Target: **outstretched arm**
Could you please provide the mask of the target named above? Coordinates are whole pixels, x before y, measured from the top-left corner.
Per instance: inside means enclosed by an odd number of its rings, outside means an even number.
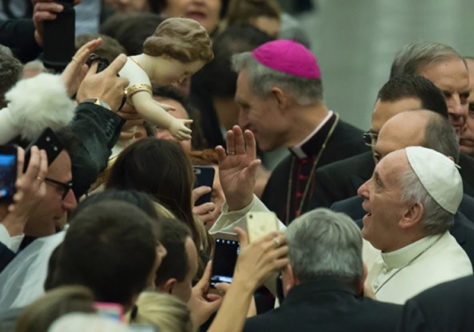
[[[253,292],[274,272],[280,270],[288,264],[288,247],[286,243],[286,239],[282,233],[276,232],[271,233],[254,242],[249,244],[246,232],[239,228],[234,229],[238,233],[241,250],[235,268],[232,282],[227,291],[220,308],[212,324],[207,332],[211,332],[224,331],[228,332],[237,331],[242,331],[249,308],[251,304]]]
[[[187,140],[191,139],[191,129],[185,125],[191,124],[193,120],[185,119],[179,119],[174,117],[167,112],[163,106],[165,106],[154,100],[149,92],[143,90],[137,92],[132,95],[131,100],[133,105],[139,114],[143,116],[144,119],[153,123],[162,128],[168,129],[174,137],[180,140]]]

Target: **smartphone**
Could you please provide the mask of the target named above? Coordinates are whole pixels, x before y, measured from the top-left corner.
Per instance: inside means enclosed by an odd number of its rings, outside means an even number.
[[[239,242],[235,233],[217,233],[215,236],[215,243],[212,264],[212,271],[210,281],[210,288],[215,288],[215,283],[231,283],[232,281],[235,266],[240,250]]]
[[[51,128],[47,127],[40,135],[36,140],[35,140],[26,148],[25,153],[24,172],[27,169],[31,155],[31,148],[36,145],[40,150],[42,149],[46,151],[49,166],[52,163],[63,149],[62,145],[59,141],[57,137]]]
[[[215,171],[214,167],[210,166],[193,166],[193,169],[195,177],[194,188],[201,186],[207,186],[212,188],[213,186]],[[202,196],[195,202],[195,207],[211,201],[212,191]]]
[[[47,68],[51,68],[57,71],[62,71],[71,60],[75,52],[75,19],[74,0],[59,0],[61,1],[55,1],[63,6],[63,11],[57,14],[56,20],[45,20],[43,24],[44,27],[43,32],[43,62]]]
[[[96,71],[97,73],[101,72],[107,68],[109,64],[110,64],[108,60],[94,53],[91,53],[87,61],[86,60],[86,65],[89,67],[91,67],[93,63],[98,62],[97,70]]]
[[[279,230],[278,224],[278,220],[276,214],[272,212],[250,212],[246,214],[246,222],[247,230],[249,238],[249,242],[253,242],[259,239],[269,233]]]
[[[13,146],[0,146],[0,202],[11,202],[13,198],[15,191],[15,184],[17,176],[17,148]]]

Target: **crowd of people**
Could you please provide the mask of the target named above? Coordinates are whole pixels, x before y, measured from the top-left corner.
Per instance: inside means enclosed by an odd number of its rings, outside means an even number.
[[[16,148],[16,166],[0,169],[0,185],[13,181],[16,190],[11,196],[0,187],[0,331],[162,331],[166,332],[277,331],[473,331],[474,327],[474,59],[440,42],[414,41],[400,48],[387,72],[388,81],[378,91],[368,132],[347,123],[324,102],[323,76],[304,31],[276,0],[237,0],[95,1],[93,19],[101,23],[75,39],[76,51],[68,61],[52,69],[44,59],[46,25],[60,17],[66,5],[49,0],[25,1],[26,17],[12,18],[11,0],[1,3],[7,17],[0,20],[0,145]],[[239,251],[231,282],[210,285],[217,239],[225,234],[239,240]],[[255,239],[248,225],[248,215],[265,211],[267,233]],[[195,167],[208,167],[216,177],[205,186],[196,186]],[[266,161],[271,151],[283,148],[289,152],[274,168]],[[42,140],[47,127],[55,135]],[[296,1],[302,8],[310,2]]]

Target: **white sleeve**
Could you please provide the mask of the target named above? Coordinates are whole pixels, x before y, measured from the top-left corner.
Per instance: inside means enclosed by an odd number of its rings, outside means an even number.
[[[240,210],[234,211],[228,211],[228,206],[226,202],[222,208],[222,212],[214,224],[209,231],[209,234],[213,235],[219,232],[233,232],[233,227],[239,227],[247,231],[246,225],[246,221],[245,217],[248,212],[269,212],[270,210],[259,200],[257,196],[253,195],[252,202],[248,205]],[[286,230],[286,226],[278,219],[279,229],[282,231]]]
[[[143,83],[151,85],[150,79],[145,71],[132,60],[128,57],[127,60],[125,64],[119,72],[119,75],[128,79],[129,81],[129,85],[127,86],[133,86],[131,85]]]
[[[1,223],[0,224],[0,242],[4,244],[10,250],[15,253],[17,252],[24,237],[24,234],[13,236],[11,236],[5,226]]]

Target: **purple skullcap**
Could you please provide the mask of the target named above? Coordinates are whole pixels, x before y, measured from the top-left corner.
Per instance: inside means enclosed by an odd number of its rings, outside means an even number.
[[[321,79],[321,73],[316,59],[309,49],[299,43],[288,40],[276,40],[261,45],[252,52],[252,56],[261,64],[272,69],[291,75],[311,79]]]

